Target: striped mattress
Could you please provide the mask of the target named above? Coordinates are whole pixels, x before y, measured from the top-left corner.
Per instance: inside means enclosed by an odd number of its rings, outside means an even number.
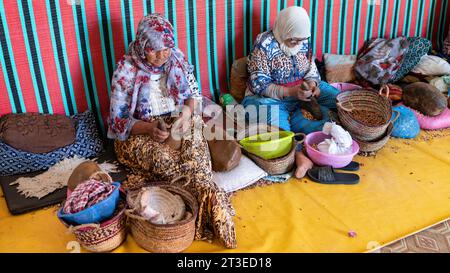
[[[325,53],[356,54],[366,39],[374,37],[394,37],[400,35],[428,37],[436,48],[440,48],[448,30],[450,10],[449,0],[324,0],[318,1],[284,0],[215,0],[194,1],[190,0],[73,0],[11,0],[0,2],[0,49],[2,54],[0,80],[0,114],[28,112],[55,113],[70,115],[90,109],[95,113],[97,121],[102,128],[109,109],[110,80],[117,61],[126,51],[133,38],[140,18],[150,12],[162,13],[173,23],[177,37],[176,43],[195,67],[195,74],[204,95],[217,100],[221,92],[227,92],[230,67],[234,59],[247,55],[257,34],[270,28],[280,10],[291,5],[302,5],[309,13],[313,23],[312,36],[313,52],[319,58]]]

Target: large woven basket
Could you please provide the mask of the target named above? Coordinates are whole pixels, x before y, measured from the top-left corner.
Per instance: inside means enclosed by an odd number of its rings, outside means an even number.
[[[392,107],[391,102],[388,98],[389,94],[389,86],[383,86],[378,93],[370,90],[362,90],[346,91],[342,92],[337,95],[337,106],[339,119],[343,127],[350,132],[353,137],[363,141],[372,141],[382,136],[386,131],[392,116]],[[382,117],[382,124],[374,126],[372,126],[362,121],[356,120],[351,113],[355,110],[364,111]],[[387,90],[386,94],[383,94],[383,90]]]
[[[127,232],[125,211],[127,207],[125,199],[122,199],[118,205],[114,216],[110,219],[99,224],[86,224],[75,226],[71,226],[61,219],[60,220],[75,236],[78,243],[87,250],[93,252],[108,252],[113,250],[119,246],[126,238]]]
[[[138,245],[148,251],[158,253],[178,253],[183,251],[191,245],[194,239],[195,231],[195,226],[198,210],[198,204],[196,199],[188,192],[178,187],[172,185],[160,183],[150,185],[150,187],[159,187],[177,195],[181,196],[186,205],[186,209],[191,215],[185,219],[173,224],[154,224],[142,217],[138,215],[132,210],[127,210],[126,213],[129,218],[129,221],[132,235]]]
[[[366,141],[355,138],[353,139],[359,144],[360,148],[360,152],[375,152],[379,150],[384,147],[390,138],[391,135],[393,130],[393,122],[390,122],[387,129],[382,136],[378,139],[371,141]]]
[[[294,140],[292,142],[292,146],[290,152],[286,155],[282,157],[269,160],[266,160],[260,157],[255,155],[248,152],[243,149],[245,155],[246,155],[251,159],[261,168],[270,175],[275,175],[284,174],[292,170],[295,164],[295,154],[297,143],[303,143],[305,135],[303,133],[303,139],[298,142]]]

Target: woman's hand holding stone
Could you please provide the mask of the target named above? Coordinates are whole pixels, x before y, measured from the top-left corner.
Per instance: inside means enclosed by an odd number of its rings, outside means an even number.
[[[305,90],[299,85],[300,86],[296,86],[292,87],[291,92],[292,96],[296,97],[298,100],[305,101],[310,101],[310,99],[313,94],[314,93],[310,90]]]
[[[154,122],[149,123],[148,130],[148,135],[154,140],[161,143],[165,141],[170,135],[170,126],[163,122],[158,121],[154,121]]]
[[[317,82],[313,81],[310,81],[306,82],[309,88],[308,89],[312,91],[312,95],[317,98],[320,96],[321,91],[317,84]]]

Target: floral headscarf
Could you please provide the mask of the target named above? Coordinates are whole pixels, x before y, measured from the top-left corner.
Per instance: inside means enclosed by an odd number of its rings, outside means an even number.
[[[192,73],[194,67],[188,63],[180,49],[175,46],[173,27],[169,21],[159,14],[149,14],[142,19],[139,24],[135,40],[130,45],[130,54],[134,61],[141,70],[137,76],[149,76],[140,74],[154,74],[167,72],[167,88],[171,96],[177,99],[184,99],[190,93],[188,80],[187,79],[188,73]],[[168,61],[161,67],[152,66],[146,59],[147,52],[152,51],[159,51],[167,48],[171,48],[171,55]]]

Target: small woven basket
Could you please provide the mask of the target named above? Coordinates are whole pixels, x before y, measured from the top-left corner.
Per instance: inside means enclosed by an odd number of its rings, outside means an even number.
[[[290,152],[286,155],[282,157],[269,160],[266,160],[260,157],[245,151],[243,148],[244,154],[254,161],[257,165],[270,175],[276,175],[283,174],[287,173],[293,169],[295,162],[295,154],[297,143],[303,143],[305,136],[304,134],[295,134],[298,135],[302,135],[303,138],[298,142],[294,140],[292,142],[292,146]]]
[[[394,127],[392,122],[390,122],[387,129],[383,135],[378,139],[373,141],[366,141],[355,138],[353,139],[359,144],[360,148],[360,152],[375,152],[379,150],[384,147],[390,138],[391,135]]]
[[[60,220],[75,236],[77,241],[82,247],[91,252],[109,252],[120,246],[122,242],[126,239],[127,232],[125,211],[127,207],[125,199],[122,199],[118,205],[114,216],[110,219],[99,224],[86,224],[75,226],[71,226],[61,219]]]
[[[344,128],[349,131],[352,136],[363,141],[371,141],[380,138],[386,131],[393,113],[391,102],[388,98],[389,96],[389,87],[385,84],[378,93],[374,91],[366,90],[345,91],[338,94],[337,97],[337,106],[339,119]],[[378,125],[370,125],[366,122],[357,120],[351,115],[354,110],[362,111],[376,115],[382,118],[382,123]],[[384,90],[386,90],[386,94],[382,94]]]
[[[198,204],[196,199],[187,191],[173,185],[160,183],[149,185],[149,187],[159,187],[179,196],[182,198],[186,205],[186,211],[189,212],[188,217],[174,224],[154,224],[142,217],[136,214],[134,210],[127,210],[126,215],[128,216],[132,235],[138,245],[148,251],[158,253],[178,253],[183,251],[191,245],[194,239],[195,231],[195,226],[198,210]],[[171,184],[176,181],[182,178],[186,178],[189,184],[190,178],[183,176],[172,181]]]

